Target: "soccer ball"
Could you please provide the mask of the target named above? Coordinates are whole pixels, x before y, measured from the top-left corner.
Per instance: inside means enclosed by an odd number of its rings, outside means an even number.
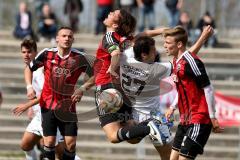
[[[122,106],[123,105],[123,101],[122,94],[117,90],[113,88],[108,89],[104,90],[103,90],[98,97],[99,107],[103,109],[106,113],[114,113],[118,111]]]

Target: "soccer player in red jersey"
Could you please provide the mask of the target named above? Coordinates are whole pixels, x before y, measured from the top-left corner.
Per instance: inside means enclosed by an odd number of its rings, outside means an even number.
[[[65,147],[64,152],[61,159],[68,160],[73,160],[75,156],[75,152],[77,133],[77,122],[76,107],[75,103],[80,101],[80,100],[84,92],[80,89],[75,89],[75,85],[80,75],[84,72],[91,75],[91,68],[92,68],[90,60],[84,53],[77,50],[71,48],[74,38],[72,29],[68,27],[61,27],[58,31],[56,38],[57,46],[56,48],[47,48],[43,50],[39,53],[34,60],[30,62],[29,67],[26,67],[25,71],[26,75],[26,83],[31,85],[31,80],[32,72],[40,67],[44,66],[44,86],[41,95],[40,99],[40,103],[42,118],[42,122],[44,145],[44,158],[51,160],[55,160],[55,150],[56,132],[58,127],[61,133],[64,137]],[[83,87],[88,88],[87,84],[82,86]]]
[[[219,133],[223,131],[223,128],[220,127],[218,121],[215,116],[215,108],[214,91],[207,74],[203,63],[196,55],[195,53],[191,53],[186,50],[186,46],[188,38],[186,31],[182,27],[178,26],[177,27],[170,29],[165,30],[163,34],[165,39],[164,46],[168,55],[173,57],[173,75],[176,86],[178,93],[178,106],[180,114],[180,123],[178,126],[174,140],[171,153],[170,160],[182,160],[195,159],[197,155],[203,153],[203,149],[210,135],[212,128],[214,132]],[[174,107],[171,107],[169,111],[166,114],[167,117],[172,114],[175,109]]]

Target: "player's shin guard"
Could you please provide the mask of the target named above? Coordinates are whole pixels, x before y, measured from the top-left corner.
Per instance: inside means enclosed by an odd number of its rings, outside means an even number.
[[[74,160],[75,158],[76,151],[75,153],[75,151],[73,152],[67,151],[69,150],[64,149],[64,154],[63,152],[62,160]]]
[[[24,152],[26,156],[26,160],[34,160],[38,159],[37,156],[37,154],[35,150],[33,149],[29,151],[24,151]]]
[[[150,133],[150,128],[147,126],[140,124],[138,124],[138,125],[130,127],[131,128],[127,127],[124,127],[119,129],[117,134],[119,141],[129,140],[131,139],[140,138],[140,137],[142,138],[146,136]]]
[[[44,146],[43,151],[44,151],[43,156],[43,160],[55,160],[55,145],[54,147]]]

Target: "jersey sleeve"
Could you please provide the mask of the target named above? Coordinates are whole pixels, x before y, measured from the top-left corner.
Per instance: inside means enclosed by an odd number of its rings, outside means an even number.
[[[187,74],[195,78],[196,80],[197,85],[201,88],[203,88],[209,85],[210,85],[210,81],[208,76],[204,65],[202,61],[198,59],[193,59],[193,57],[190,61],[189,59],[188,62],[186,65],[186,74]]]
[[[103,41],[102,43],[104,50],[105,48],[110,55],[113,51],[117,50],[121,50],[120,49],[119,43],[120,43],[114,35],[114,32],[107,32],[103,39]]]
[[[43,49],[43,50],[39,52],[35,58],[35,59],[30,62],[29,67],[32,72],[37,70],[39,68],[43,66],[44,65],[44,61],[47,54],[47,49]]]
[[[160,80],[171,75],[172,71],[172,67],[173,69],[171,62],[166,62],[168,63],[154,63],[155,67],[155,73],[158,75],[159,79]]]

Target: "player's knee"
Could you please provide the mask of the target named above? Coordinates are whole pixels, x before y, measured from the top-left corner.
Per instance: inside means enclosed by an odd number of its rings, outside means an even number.
[[[107,135],[108,140],[112,143],[119,143],[119,141],[116,135],[112,134],[111,135]]]
[[[29,144],[25,143],[21,143],[21,145],[20,146],[23,151],[29,151],[33,149],[33,146]]]
[[[66,145],[66,149],[70,152],[74,152],[76,148],[76,143],[72,142],[73,143],[70,143]]]

